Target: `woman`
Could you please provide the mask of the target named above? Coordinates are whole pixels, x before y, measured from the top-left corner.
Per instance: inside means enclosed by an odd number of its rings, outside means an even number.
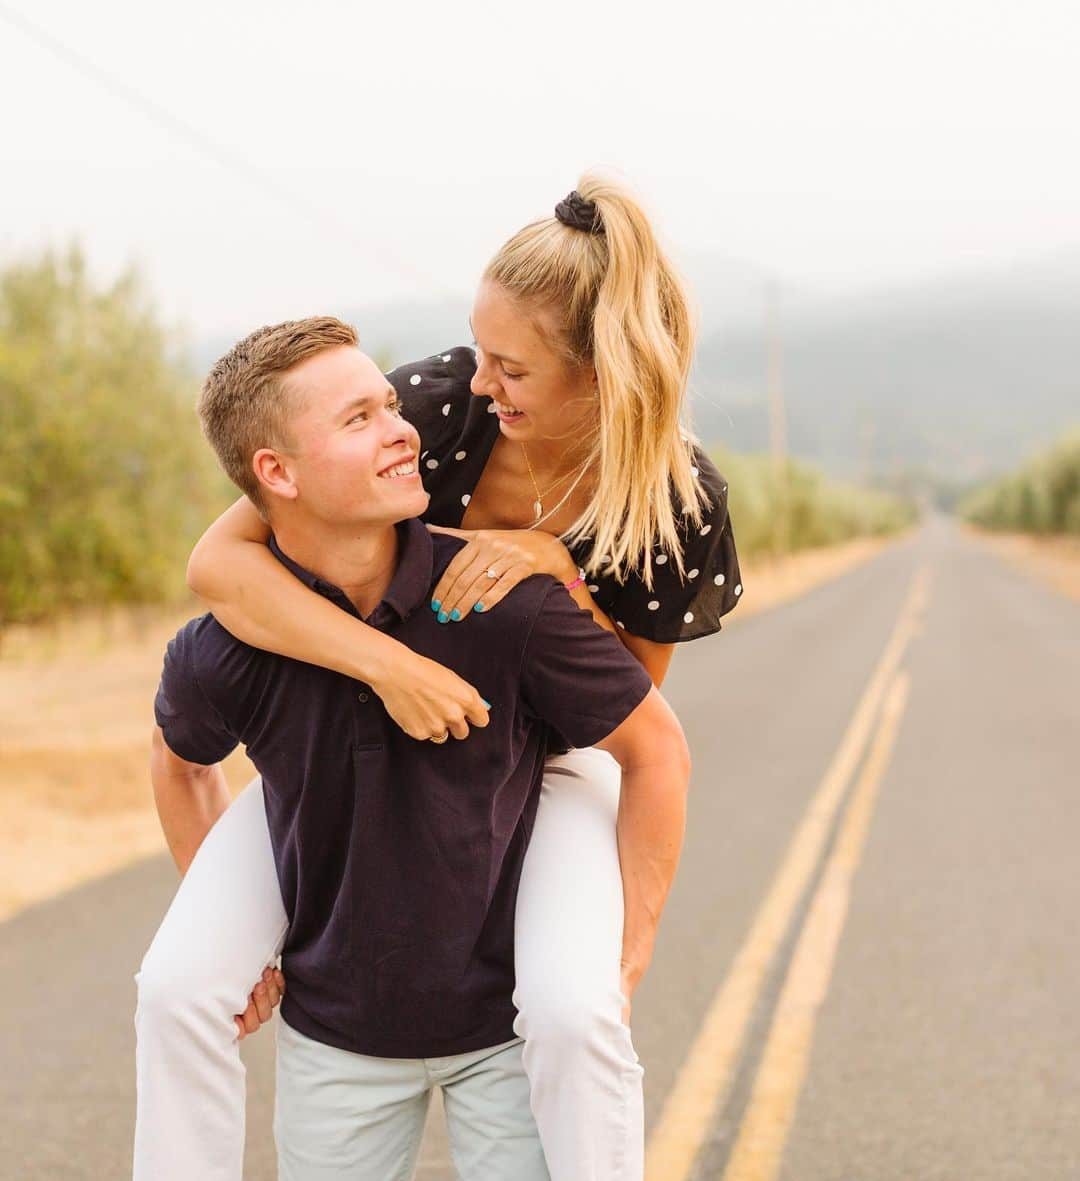
[[[723,480],[680,422],[692,352],[692,328],[685,294],[637,203],[617,185],[588,174],[551,217],[529,225],[505,244],[485,270],[471,317],[477,352],[458,348],[390,374],[424,446],[420,465],[430,497],[427,523],[468,539],[436,587],[431,605],[442,625],[467,627],[470,612],[492,610],[520,580],[540,571],[560,578],[578,603],[616,633],[660,687],[677,643],[712,634],[742,593]],[[539,1131],[553,1179],[640,1178],[643,1168],[642,1072],[628,1036],[629,1001],[651,953],[657,916],[624,909],[617,844],[619,780],[613,760],[596,749],[550,756],[531,844],[520,883],[516,919],[517,1021]],[[333,669],[372,685],[398,724],[416,739],[469,739],[464,705],[476,692],[453,672],[418,656],[304,588],[268,553],[266,526],[248,501],[240,500],[212,526],[193,553],[189,581],[225,627],[250,644]],[[198,866],[230,890],[230,873],[266,843],[261,808],[249,806],[229,838]],[[278,996],[281,979],[267,972],[241,1022],[242,1031],[257,1028]],[[266,898],[266,915],[252,914],[271,947],[282,917],[280,900]],[[184,962],[183,937],[171,935],[166,962]]]

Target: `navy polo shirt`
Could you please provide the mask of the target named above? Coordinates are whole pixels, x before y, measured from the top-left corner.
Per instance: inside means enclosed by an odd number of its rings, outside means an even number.
[[[441,745],[412,739],[393,722],[371,687],[326,669],[252,648],[238,640],[207,614],[186,624],[168,646],[154,713],[170,749],[189,762],[213,765],[242,743],[263,778],[267,816],[281,890],[290,925],[282,961],[289,982],[281,1013],[294,1029],[325,1044],[378,1057],[447,1057],[512,1039],[513,919],[522,861],[535,817],[545,758],[560,736],[575,747],[590,746],[613,731],[646,696],[652,683],[638,661],[549,575],[529,576],[490,611],[440,626],[429,606],[431,592],[463,540],[431,532],[417,519],[397,524],[397,567],[386,595],[365,622],[460,674],[492,705],[489,726]],[[342,591],[299,567],[271,543],[275,555],[302,581],[354,616],[358,612]]]

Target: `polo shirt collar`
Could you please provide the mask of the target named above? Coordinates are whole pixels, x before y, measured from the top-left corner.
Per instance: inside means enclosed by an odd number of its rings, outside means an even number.
[[[395,524],[398,540],[397,566],[386,594],[367,620],[374,621],[388,607],[402,621],[428,599],[433,572],[433,541],[425,524],[418,518],[410,518]],[[268,546],[277,559],[309,588],[330,599],[354,615],[358,613],[348,596],[338,587],[307,570],[282,551],[275,536],[271,535]]]

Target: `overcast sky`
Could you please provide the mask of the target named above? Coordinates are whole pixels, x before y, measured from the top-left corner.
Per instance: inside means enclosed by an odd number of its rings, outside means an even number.
[[[862,0],[573,3],[260,3],[195,0],[167,6],[119,1],[0,0],[0,261],[78,235],[103,276],[134,260],[143,268],[164,314],[202,335],[245,331],[255,323],[325,309],[469,290],[482,264],[504,238],[529,219],[547,214],[588,165],[615,169],[636,187],[678,256],[714,251],[738,271],[775,271],[797,286],[836,293],[987,265],[1080,243],[1080,53],[1075,0],[1004,3],[988,0]]]

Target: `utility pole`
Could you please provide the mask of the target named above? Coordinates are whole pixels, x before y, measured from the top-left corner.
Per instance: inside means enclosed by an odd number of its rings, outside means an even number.
[[[783,353],[780,320],[780,288],[778,280],[769,277],[765,284],[766,385],[769,415],[769,434],[772,474],[777,495],[777,514],[774,526],[774,546],[779,553],[786,553],[790,548],[790,492],[788,474],[787,420],[783,386]]]

